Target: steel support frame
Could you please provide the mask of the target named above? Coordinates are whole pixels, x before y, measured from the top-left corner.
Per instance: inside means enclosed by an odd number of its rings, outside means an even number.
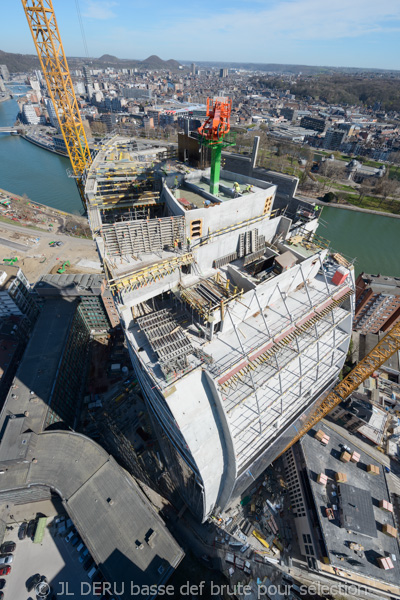
[[[71,162],[73,171],[83,203],[86,209],[86,202],[84,194],[84,185],[82,180],[85,169],[91,165],[91,156],[72,82],[53,7],[52,0],[22,0],[23,6],[46,82],[49,94],[54,106],[67,151]]]
[[[294,357],[290,361],[284,365],[285,368],[293,361],[298,359],[301,360],[301,356],[314,344],[324,343],[319,340],[311,342],[305,347]],[[323,359],[328,356],[328,352],[321,357],[317,351],[317,361],[310,356],[307,357],[314,362],[317,367],[322,363],[326,364],[329,369],[333,366],[332,364],[328,365]],[[274,401],[272,400],[273,405],[277,401],[282,398],[284,394],[291,390],[296,384],[293,384],[283,391],[281,386],[281,392]],[[238,405],[246,401],[250,397],[247,395],[236,404],[227,411],[228,414],[232,412]],[[311,369],[309,369],[302,373],[297,381],[301,383],[308,374],[310,373]],[[332,330],[334,331],[337,326],[333,324],[323,335],[329,334]],[[258,383],[259,388],[263,386],[272,377],[268,377],[267,379]],[[332,354],[332,358],[337,349],[335,344],[334,348],[334,352]],[[271,376],[273,377],[277,374],[275,373]],[[329,348],[331,351],[331,347],[326,344]],[[272,406],[269,404],[268,409]]]
[[[380,367],[396,352],[400,350],[400,323],[397,323],[378,343],[372,351],[363,359],[358,364],[327,396],[302,426],[281,454],[285,452],[308,431],[342,401],[358,388],[361,383],[370,376]]]

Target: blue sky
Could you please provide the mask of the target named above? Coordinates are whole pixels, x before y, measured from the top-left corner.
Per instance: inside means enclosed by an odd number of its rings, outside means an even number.
[[[143,59],[153,53],[164,59],[279,63],[400,69],[400,0],[254,0],[169,0],[79,0],[80,7],[90,56],[99,56],[106,53],[123,58]],[[0,49],[9,52],[34,53],[34,48],[20,0],[0,0],[0,12],[2,19]],[[84,47],[78,20],[75,0],[52,0],[67,56],[85,56]]]

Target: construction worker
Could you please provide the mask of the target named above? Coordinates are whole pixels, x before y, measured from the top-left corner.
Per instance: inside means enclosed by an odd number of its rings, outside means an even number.
[[[187,237],[187,251],[191,250],[190,249],[191,243],[191,238],[189,237]]]
[[[179,242],[176,238],[174,241],[174,249],[177,253],[178,252],[178,248]]]
[[[234,182],[233,185],[233,190],[235,199],[239,194],[241,190],[240,191],[240,186],[238,182]]]
[[[174,185],[175,188],[178,188],[179,182],[178,176],[175,176]]]
[[[252,184],[248,184],[246,188],[245,187],[245,192],[248,193],[253,192],[253,186]]]

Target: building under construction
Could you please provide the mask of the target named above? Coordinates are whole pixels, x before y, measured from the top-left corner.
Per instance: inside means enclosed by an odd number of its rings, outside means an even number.
[[[126,137],[115,136],[106,140],[85,175],[85,191],[90,223],[124,327],[134,368],[137,373],[169,470],[188,506],[201,520],[233,503],[288,443],[307,414],[338,377],[346,356],[352,327],[354,279],[352,267],[342,257],[330,254],[327,242],[315,233],[319,223],[311,206],[290,197],[290,212],[273,208],[278,186],[270,182],[222,169],[217,186],[211,181],[212,169],[199,170],[176,160],[168,147],[139,145]]]

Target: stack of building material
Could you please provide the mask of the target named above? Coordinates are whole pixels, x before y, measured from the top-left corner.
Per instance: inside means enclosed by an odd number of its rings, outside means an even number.
[[[385,511],[393,513],[393,505],[389,502],[385,500],[380,500],[379,503],[379,507]]]
[[[330,437],[322,430],[318,430],[315,435],[314,437],[320,442],[324,445],[326,446],[329,441]]]
[[[358,463],[360,459],[360,454],[358,452],[354,451],[353,452],[350,458],[351,462],[356,463]]]
[[[318,473],[317,482],[320,483],[322,485],[326,485],[327,483],[328,478],[325,474],[321,473],[319,475]]]
[[[384,533],[389,536],[395,538],[397,537],[397,529],[394,527],[388,524],[384,524],[382,528],[383,533]]]
[[[335,472],[335,478],[336,482],[341,483],[346,483],[347,481],[347,475],[344,473],[337,472],[336,474]]]
[[[345,463],[349,462],[351,458],[351,456],[349,452],[345,451],[343,451],[340,456],[340,460]]]
[[[373,475],[379,475],[380,471],[378,466],[372,464],[368,464],[367,467],[367,472]]]
[[[379,557],[377,560],[379,567],[385,570],[392,569],[394,568],[394,566],[390,558],[391,557]]]

